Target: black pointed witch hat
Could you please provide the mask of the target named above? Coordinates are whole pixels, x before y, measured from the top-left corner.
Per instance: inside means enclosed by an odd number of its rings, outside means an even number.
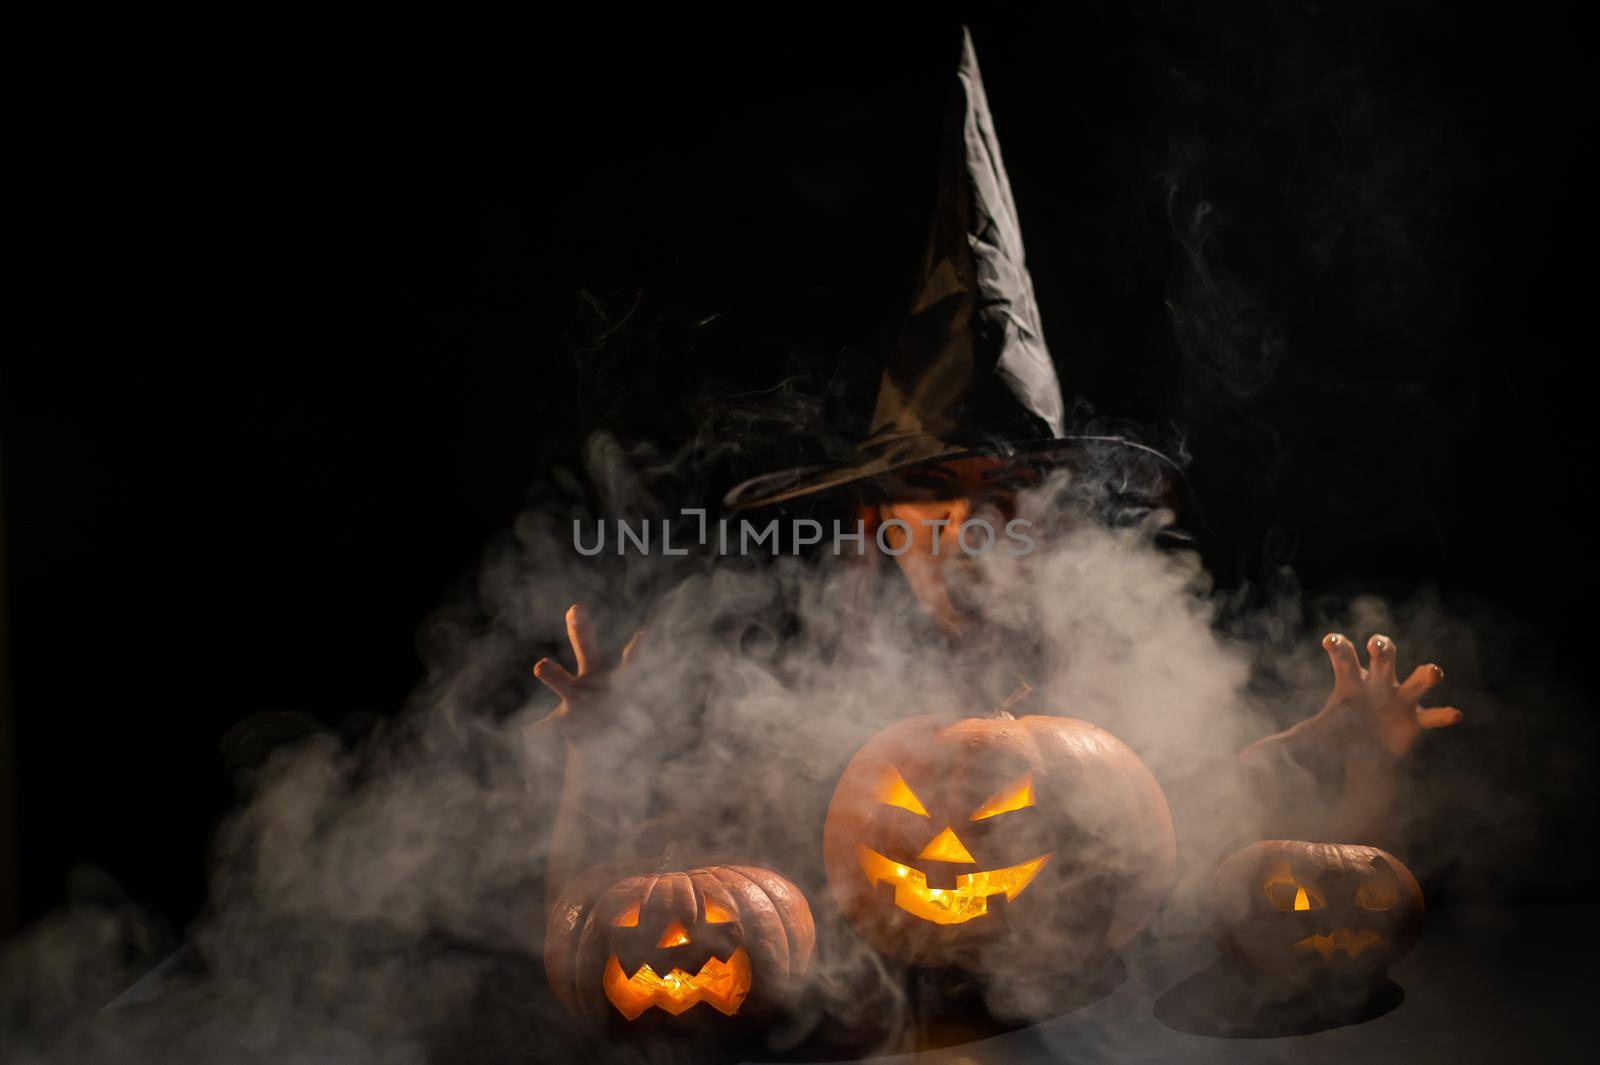
[[[754,478],[731,489],[723,503],[734,510],[781,502],[889,474],[917,465],[976,455],[1023,455],[1040,462],[1059,462],[1076,453],[1135,452],[1144,463],[1177,467],[1161,453],[1117,436],[1064,436],[1064,407],[1059,379],[1043,336],[1018,221],[970,35],[963,29],[962,51],[946,123],[936,212],[913,301],[882,378],[869,434],[858,446],[852,463],[787,470]]]

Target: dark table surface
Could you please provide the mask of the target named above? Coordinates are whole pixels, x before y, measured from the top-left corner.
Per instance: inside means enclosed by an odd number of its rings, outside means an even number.
[[[1210,941],[1196,938],[1155,940],[1128,958],[1128,976],[1116,990],[1092,1005],[1021,1030],[944,1049],[873,1060],[983,1065],[1037,1062],[1223,1062],[1362,1063],[1563,1062],[1596,1059],[1600,1024],[1600,938],[1595,934],[1600,905],[1506,909],[1460,908],[1432,910],[1417,950],[1392,970],[1400,1001],[1377,1017],[1309,1033],[1274,1037],[1228,1038],[1182,1032],[1158,1019],[1158,1002],[1213,965],[1218,953]]]
[[[1239,1037],[1197,1033],[1208,1025],[1187,1023],[1183,1004],[1193,1005],[1219,968],[1214,943],[1198,937],[1151,938],[1125,953],[1126,975],[1110,993],[1076,1010],[1021,1029],[923,1051],[870,1059],[936,1065],[993,1065],[1035,1062],[1208,1062],[1363,1063],[1564,1062],[1596,1059],[1591,1026],[1600,1027],[1600,937],[1596,933],[1600,905],[1504,908],[1438,908],[1430,911],[1420,944],[1392,973],[1393,982],[1381,1006],[1357,1020],[1327,1018],[1301,1027],[1300,1034]],[[184,961],[180,955],[150,974],[101,1013],[159,1008],[170,975]],[[950,1032],[929,1038],[924,1043],[948,1042]]]

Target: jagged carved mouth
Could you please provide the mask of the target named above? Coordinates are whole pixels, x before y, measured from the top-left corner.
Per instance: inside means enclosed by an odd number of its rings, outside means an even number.
[[[1371,930],[1355,931],[1341,928],[1324,935],[1312,935],[1292,943],[1293,948],[1304,951],[1316,951],[1325,961],[1331,959],[1334,953],[1342,951],[1354,958],[1370,948],[1378,946],[1382,941],[1382,936]]]
[[[603,978],[603,987],[609,1001],[631,1022],[653,1006],[674,1015],[681,1014],[702,1001],[730,1017],[737,1012],[751,988],[751,965],[746,951],[740,946],[726,961],[713,957],[707,959],[698,972],[692,975],[680,968],[673,968],[664,976],[658,975],[649,964],[643,964],[631,977],[625,976],[616,954],[610,956]]]
[[[1051,855],[1047,853],[1024,863],[1000,869],[959,874],[955,879],[955,887],[951,889],[929,888],[925,872],[891,860],[866,846],[858,846],[858,859],[870,883],[888,882],[894,884],[894,900],[897,907],[917,917],[939,924],[959,924],[989,913],[988,897],[1003,894],[1011,902],[1028,886]]]

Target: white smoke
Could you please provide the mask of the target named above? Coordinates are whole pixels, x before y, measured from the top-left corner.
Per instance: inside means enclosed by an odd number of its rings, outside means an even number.
[[[1015,560],[998,551],[980,560],[968,596],[992,634],[963,649],[948,645],[924,622],[888,560],[629,555],[579,559],[570,541],[573,518],[595,519],[570,496],[529,511],[486,560],[473,602],[442,612],[423,635],[431,667],[426,683],[392,724],[351,745],[323,735],[275,752],[216,840],[211,905],[192,933],[199,965],[170,979],[157,1002],[107,1015],[63,1051],[82,1060],[436,1061],[464,1051],[471,1060],[567,1060],[585,1043],[543,985],[544,875],[565,756],[563,744],[534,726],[555,703],[527,674],[542,653],[561,653],[565,608],[584,602],[611,651],[642,626],[642,654],[616,682],[614,719],[596,762],[619,809],[637,812],[638,823],[595,827],[628,853],[648,859],[670,844],[675,862],[718,860],[768,865],[804,887],[819,924],[814,988],[773,1040],[780,1049],[836,1029],[858,1033],[851,1050],[900,1046],[908,1024],[903,972],[871,952],[840,922],[819,876],[822,817],[836,777],[854,750],[882,725],[923,711],[986,711],[1024,679],[1037,689],[1026,710],[1082,717],[1115,733],[1143,757],[1168,794],[1180,843],[1179,883],[1152,935],[1191,934],[1203,928],[1197,891],[1222,855],[1254,839],[1256,814],[1233,769],[1243,745],[1317,709],[1329,686],[1315,638],[1295,609],[1257,612],[1219,627],[1219,603],[1196,556],[1154,547],[1165,513],[1113,530],[1086,518],[1061,474],[1023,497],[1021,513],[1042,530],[1035,554]],[[587,449],[588,475],[609,515],[673,515],[684,501],[658,492],[615,441],[601,436]],[[1352,634],[1380,625],[1409,653],[1412,629],[1424,644],[1447,642],[1434,614],[1400,619],[1359,602]],[[1277,679],[1269,699],[1254,682],[1266,670]]]

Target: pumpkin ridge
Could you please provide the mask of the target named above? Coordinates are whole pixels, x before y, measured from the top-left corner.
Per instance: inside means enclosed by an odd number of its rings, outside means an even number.
[[[690,904],[697,919],[705,912],[707,897],[699,877],[706,871],[702,868],[687,870],[685,875],[688,881],[690,892]]]
[[[809,961],[815,938],[814,924],[802,931],[794,923],[790,905],[781,905],[780,901],[788,904],[791,892],[798,893],[798,889],[788,886],[781,889],[778,895],[774,894],[772,881],[779,880],[776,876],[754,867],[740,866],[729,866],[728,868],[755,883],[772,903],[783,926],[790,951],[790,969],[796,968],[795,951],[803,947],[798,965],[803,968]],[[809,918],[809,909],[801,911]]]
[[[755,897],[741,891],[734,896],[740,903],[740,918],[745,927],[745,939],[747,944],[771,943],[772,962],[786,981],[792,972],[788,929],[779,908],[760,883],[744,874],[739,866],[719,866],[717,872],[740,878],[755,889]],[[765,926],[774,920],[782,936],[771,936],[772,929]],[[751,915],[760,921],[749,921],[745,916],[747,905],[756,910]],[[756,925],[757,936],[752,937],[752,924]],[[781,941],[781,958],[777,945],[776,941]]]
[[[605,1016],[601,1007],[592,1001],[585,989],[592,974],[602,973],[613,951],[609,939],[610,930],[609,922],[614,919],[614,906],[604,905],[615,895],[619,900],[628,897],[632,885],[637,881],[649,878],[652,884],[655,878],[649,874],[626,878],[601,892],[590,906],[576,948],[576,957],[572,968],[573,988],[584,1017],[597,1023]]]
[[[663,874],[659,873],[645,874],[649,879],[649,884],[643,888],[639,901],[639,910],[641,923],[649,910],[649,902],[656,888],[661,882]]]
[[[717,877],[713,868],[706,865],[686,872],[692,891],[692,901],[697,915],[702,914],[710,903],[718,900],[707,890],[705,880],[715,887],[727,888]],[[740,900],[729,891],[728,897],[737,918],[742,926],[744,922]]]

